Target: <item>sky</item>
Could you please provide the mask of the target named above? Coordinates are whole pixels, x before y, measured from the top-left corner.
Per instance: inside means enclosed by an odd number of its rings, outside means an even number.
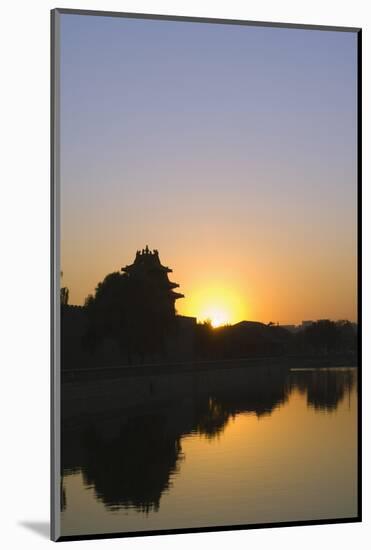
[[[63,14],[61,18],[60,79],[61,261],[62,285],[69,287],[71,304],[81,304],[106,275],[132,262],[138,248],[158,249],[162,263],[173,269],[170,279],[179,284],[184,297],[176,302],[178,313],[221,323],[248,320],[294,324],[311,319],[356,319],[357,207],[357,38],[355,33],[154,20]]]

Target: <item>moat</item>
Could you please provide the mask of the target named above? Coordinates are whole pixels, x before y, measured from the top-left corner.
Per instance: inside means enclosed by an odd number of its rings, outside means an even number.
[[[62,534],[69,535],[125,531],[129,532],[214,526],[354,517],[357,513],[357,368],[307,369],[298,364],[294,368],[264,367],[208,370],[156,375],[136,374],[118,379],[86,382],[69,382],[63,385],[62,437]]]

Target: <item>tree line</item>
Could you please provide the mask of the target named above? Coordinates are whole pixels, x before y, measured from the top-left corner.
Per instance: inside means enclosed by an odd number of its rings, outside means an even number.
[[[168,358],[169,343],[182,340],[182,328],[170,297],[166,292],[160,291],[156,282],[146,282],[130,277],[124,273],[115,272],[108,275],[96,287],[94,295],[88,295],[83,308],[78,308],[68,305],[69,292],[65,287],[61,289],[62,323],[62,354],[69,362],[81,361],[84,353],[87,361],[92,360],[99,351],[101,362],[115,364],[158,361]],[[294,332],[278,325],[247,322],[242,322],[235,325],[213,328],[210,322],[199,323],[194,325],[187,345],[192,346],[192,358],[197,359],[235,359],[254,356],[310,355],[355,354],[357,349],[357,333],[355,325],[348,321],[319,320]],[[107,341],[116,349],[115,355],[108,361]]]

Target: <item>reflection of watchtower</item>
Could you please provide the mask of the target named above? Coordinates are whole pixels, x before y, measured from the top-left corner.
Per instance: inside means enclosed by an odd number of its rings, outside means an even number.
[[[152,297],[162,311],[162,312],[171,316],[175,315],[175,300],[184,297],[184,295],[173,290],[180,285],[169,281],[168,274],[173,270],[162,265],[159,258],[158,250],[150,251],[147,245],[142,251],[137,251],[134,263],[123,268],[122,271],[134,282],[145,288],[151,292]]]

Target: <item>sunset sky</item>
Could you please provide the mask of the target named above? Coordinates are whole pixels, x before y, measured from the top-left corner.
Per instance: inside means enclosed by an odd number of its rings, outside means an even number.
[[[174,269],[170,279],[178,283],[185,298],[177,301],[178,313],[234,323],[244,319],[285,324],[320,318],[356,319],[356,202],[357,198],[356,149],[356,33],[130,19],[62,14],[61,19],[61,253],[62,285],[69,287],[71,304],[81,304],[107,274],[133,262],[136,250],[148,246],[159,250],[162,263]]]

